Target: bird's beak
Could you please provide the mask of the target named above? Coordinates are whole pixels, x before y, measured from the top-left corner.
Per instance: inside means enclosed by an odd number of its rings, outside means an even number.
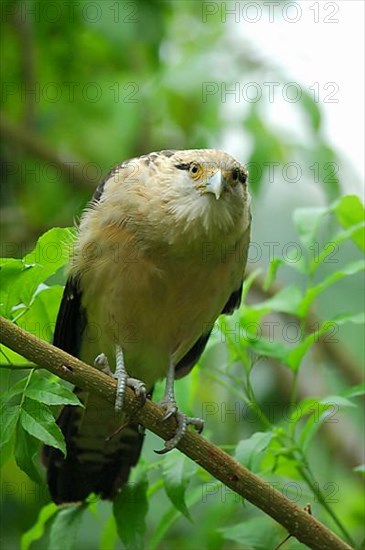
[[[207,180],[206,187],[206,191],[214,194],[217,200],[219,199],[222,193],[225,186],[225,182],[220,169],[219,169]]]

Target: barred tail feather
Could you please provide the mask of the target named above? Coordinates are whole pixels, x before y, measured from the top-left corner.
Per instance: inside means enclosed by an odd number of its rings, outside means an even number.
[[[124,425],[125,417],[115,414],[113,405],[96,396],[77,388],[75,392],[86,407],[65,406],[62,410],[57,422],[65,437],[68,456],[64,457],[61,451],[53,447],[45,446],[43,450],[43,461],[47,469],[47,480],[52,499],[57,503],[84,501],[91,492],[98,494],[104,499],[113,499],[119,488],[127,482],[130,470],[137,462],[140,455],[144,437],[138,429],[138,424],[134,422]]]

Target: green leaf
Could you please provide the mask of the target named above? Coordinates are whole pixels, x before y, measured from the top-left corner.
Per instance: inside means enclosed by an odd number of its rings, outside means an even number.
[[[259,338],[254,334],[251,335],[247,334],[246,337],[247,338],[249,347],[258,355],[263,356],[272,357],[282,362],[286,363],[288,355],[290,352],[290,348],[286,347],[283,343],[275,341],[270,341],[264,338]]]
[[[365,395],[365,383],[361,383],[346,390],[341,394],[348,398],[352,398],[361,396]]]
[[[53,416],[48,406],[42,403],[26,398],[24,402],[20,417],[20,421],[25,431],[26,431],[31,435],[46,444],[58,448],[66,455],[66,447],[64,437]]]
[[[4,265],[5,274],[4,272],[3,288],[4,294],[3,299],[6,316],[9,318],[12,310],[17,305],[22,304],[28,307],[31,303],[40,284],[45,282],[49,277],[55,273],[69,261],[69,255],[74,239],[75,230],[72,228],[53,228],[40,237],[33,251],[28,254],[21,260],[16,260]]]
[[[271,441],[276,435],[272,432],[257,432],[248,439],[242,440],[238,443],[235,452],[235,459],[252,471],[257,472],[259,471],[261,461],[263,457],[263,452],[269,445]]]
[[[76,541],[77,533],[79,529],[83,513],[86,508],[86,504],[72,504],[65,507],[59,508],[57,513],[53,518],[50,531],[48,550],[72,550],[77,547],[75,543]]]
[[[0,413],[1,431],[1,446],[9,441],[13,435],[20,415],[20,410],[21,410],[19,405],[11,405],[5,404],[1,409]]]
[[[267,291],[275,281],[277,272],[280,266],[285,265],[286,265],[284,259],[276,257],[274,257],[270,262],[265,279],[263,287],[265,291]]]
[[[336,405],[339,408],[355,408],[356,406],[355,404],[348,399],[341,395],[331,395],[324,398],[323,398],[318,402],[322,405],[332,406]]]
[[[14,397],[18,395],[23,393],[27,383],[28,379],[27,377],[23,377],[14,384],[7,389],[1,396],[1,402],[4,403],[11,400]]]
[[[274,531],[272,522],[268,518],[254,517],[255,518],[246,519],[240,523],[235,525],[218,529],[218,531],[224,538],[226,540],[232,541],[240,547],[258,550],[267,550],[274,547],[274,542],[278,543],[278,536]]]
[[[148,487],[147,479],[144,475],[137,482],[124,485],[122,489],[113,502],[113,511],[119,536],[127,550],[142,550],[144,546],[144,537],[146,530],[146,525],[145,520],[148,509],[147,489]]]
[[[317,401],[314,399],[312,403],[308,402],[308,406],[304,409],[305,413],[312,412],[305,425],[300,436],[300,444],[304,452],[306,452],[308,447],[314,436],[322,425],[326,422],[331,423],[339,423],[335,416],[340,408],[356,407],[353,403],[344,397],[336,395],[332,395]]]
[[[312,345],[317,342],[320,336],[325,333],[328,329],[333,328],[334,323],[330,322],[326,322],[318,329],[306,336],[302,342],[292,350],[288,352],[286,359],[286,363],[295,373],[299,368],[302,360],[304,356]]]
[[[43,268],[47,273],[47,278],[68,262],[74,241],[75,239],[76,231],[73,227],[63,228],[54,227],[43,234],[38,240],[34,249],[28,254],[23,257],[23,262],[25,266],[38,266]],[[41,282],[45,280],[44,278],[38,281]]]
[[[47,405],[64,405],[68,404],[78,406],[83,406],[77,396],[68,388],[60,383],[52,382],[45,377],[34,375],[31,379],[25,393],[27,397],[35,401],[38,401]]]
[[[4,317],[9,318],[11,314],[11,309],[13,305],[20,302],[20,297],[17,293],[14,287],[14,283],[23,270],[23,264],[21,260],[9,258],[1,258],[0,277],[0,312]]]
[[[55,323],[63,292],[63,288],[60,284],[49,287],[41,283],[35,293],[32,301],[30,305],[17,319],[17,325],[21,328],[30,332],[36,336],[46,341],[51,341],[53,335]]]
[[[27,359],[23,357],[4,345],[0,344],[0,364],[5,365],[12,365],[15,371],[18,366],[29,366],[31,363]]]
[[[294,211],[293,219],[299,238],[304,245],[308,248],[314,244],[320,223],[324,215],[328,213],[329,209],[322,207],[312,207],[310,208],[299,208]]]
[[[26,473],[35,483],[44,483],[39,463],[39,452],[40,446],[38,440],[31,436],[25,431],[20,423],[18,423],[16,429],[15,449],[14,452],[16,462],[20,469]]]
[[[329,331],[333,331],[336,326],[351,322],[359,324],[364,322],[364,316],[363,312],[358,314],[342,314],[337,316],[330,320],[325,321],[317,330],[307,335],[301,343],[293,349],[288,351],[286,358],[283,358],[284,363],[286,361],[288,366],[295,371],[298,369],[304,356],[312,345],[317,342],[322,335]]]
[[[242,302],[245,302],[246,297],[254,281],[261,273],[261,269],[257,269],[249,273],[245,278],[243,282],[242,291]]]
[[[340,314],[336,315],[331,321],[337,324],[340,325],[348,323],[359,324],[364,324],[365,322],[365,312],[358,312],[360,313],[352,314],[346,314],[348,313]]]
[[[14,436],[10,438],[7,442],[2,445],[1,444],[0,461],[0,468],[2,468],[7,462],[10,458],[14,456],[14,450],[15,434]]]
[[[344,278],[355,274],[359,272],[364,270],[365,266],[365,261],[362,259],[347,265],[339,270],[332,273],[321,282],[317,285],[309,288],[306,293],[298,309],[298,315],[301,317],[305,317],[311,304],[316,297],[322,292],[331,286],[338,281]]]
[[[40,539],[43,535],[45,530],[45,526],[48,520],[57,512],[59,508],[56,504],[52,502],[44,506],[40,511],[36,523],[26,532],[22,535],[21,540],[21,550],[29,550],[32,543]]]
[[[6,403],[6,404],[1,407],[0,414],[1,430],[0,453],[0,465],[2,468],[11,456],[14,444],[14,435],[15,437],[17,423],[20,415],[20,405],[10,405]]]
[[[339,223],[346,229],[361,223],[365,218],[365,209],[359,197],[355,195],[347,195],[340,198],[335,204],[333,209]],[[365,240],[364,229],[359,228],[352,236],[352,239],[362,252],[365,250]]]
[[[100,540],[100,550],[111,550],[115,548],[117,544],[118,539],[118,535],[114,516],[112,514],[106,522],[104,527],[101,533]]]
[[[318,409],[318,398],[311,397],[303,400],[298,403],[293,405],[293,410],[290,414],[289,419],[289,424],[294,425],[294,426],[302,420],[303,420],[305,416],[308,416],[315,413]]]
[[[185,493],[190,480],[190,477],[186,469],[186,460],[184,455],[171,453],[164,457],[163,466],[163,474],[165,491],[174,506],[191,521],[191,517],[187,508],[185,500]]]
[[[287,313],[292,314],[296,314],[302,300],[302,295],[299,289],[295,285],[291,285],[281,289],[272,297],[261,303],[251,306],[251,309],[256,310],[261,310],[266,312],[273,311]]]
[[[331,238],[331,239],[322,249],[319,254],[315,254],[313,259],[310,264],[309,269],[309,273],[312,274],[316,271],[321,264],[324,263],[328,256],[332,256],[334,252],[338,251],[338,245],[352,238],[353,235],[360,229],[365,228],[365,222],[361,222],[355,226],[352,226],[345,230],[339,232]],[[331,258],[330,262],[338,262],[338,260],[334,258]]]

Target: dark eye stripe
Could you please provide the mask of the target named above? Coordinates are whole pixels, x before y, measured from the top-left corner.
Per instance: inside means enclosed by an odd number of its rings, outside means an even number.
[[[189,170],[191,163],[183,163],[179,164],[176,164],[175,167],[181,170]]]

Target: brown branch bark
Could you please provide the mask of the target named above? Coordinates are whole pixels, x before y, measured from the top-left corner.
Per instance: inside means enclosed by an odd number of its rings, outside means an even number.
[[[288,530],[291,535],[314,550],[351,550],[351,548],[336,535],[307,512],[299,508],[260,478],[241,465],[223,451],[195,432],[189,431],[183,438],[178,446],[179,450],[196,462],[218,480],[266,513]],[[45,369],[65,380],[95,393],[111,402],[115,402],[116,381],[110,377],[46,342],[39,339],[0,316],[0,342]],[[161,423],[164,411],[161,407],[148,400],[142,408],[138,409],[138,401],[135,397],[133,391],[127,388],[124,409],[128,413],[144,426],[166,440],[173,435],[174,419]]]

